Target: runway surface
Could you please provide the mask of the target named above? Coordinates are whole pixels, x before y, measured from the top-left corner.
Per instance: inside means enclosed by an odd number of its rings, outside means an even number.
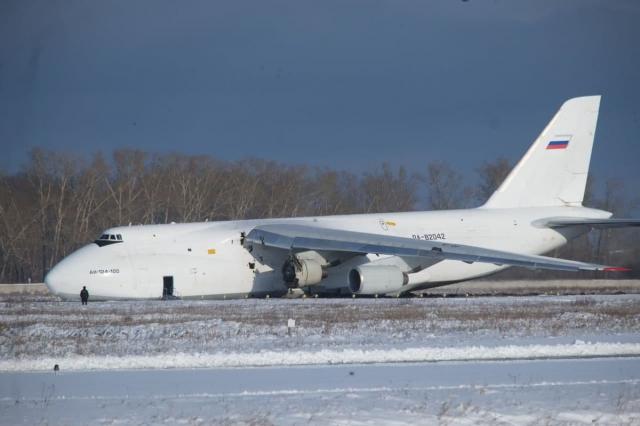
[[[68,373],[0,373],[1,424],[224,424],[235,423],[258,424],[432,424],[436,422],[448,424],[492,424],[499,421],[514,424],[556,423],[577,424],[638,424],[640,420],[640,358],[609,358],[524,361],[464,362],[323,366],[74,372]]]

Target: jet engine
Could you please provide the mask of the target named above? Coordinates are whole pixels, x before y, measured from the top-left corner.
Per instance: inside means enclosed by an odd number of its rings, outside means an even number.
[[[282,268],[283,279],[288,288],[302,287],[317,284],[324,278],[327,276],[320,263],[309,259],[299,259],[295,257],[291,257],[284,264]]]
[[[399,291],[402,287],[408,283],[408,275],[395,266],[389,265],[361,265],[351,270],[349,274],[349,288],[353,294],[363,294],[367,295],[382,294]]]

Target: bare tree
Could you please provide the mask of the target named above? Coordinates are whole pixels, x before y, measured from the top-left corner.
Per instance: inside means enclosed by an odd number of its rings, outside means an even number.
[[[452,169],[448,163],[441,161],[428,163],[425,179],[428,189],[428,209],[435,210],[456,209],[470,206],[470,200],[472,192],[470,188],[464,186],[463,178],[461,174]]]
[[[605,183],[605,188],[603,198],[597,202],[598,208],[615,214],[622,217],[627,216],[629,209],[626,198],[623,192],[624,182],[618,179],[608,179]],[[611,259],[612,246],[611,241],[613,233],[617,233],[618,230],[605,229],[597,231],[595,250],[595,257],[605,263],[610,263]]]
[[[480,203],[485,203],[488,199],[502,183],[506,178],[512,167],[508,160],[502,157],[501,157],[492,162],[485,162],[477,171],[479,177],[479,181],[477,189],[477,198]]]
[[[109,193],[114,204],[115,212],[115,217],[118,224],[136,222],[140,218],[138,209],[144,204],[140,202],[142,191],[141,181],[144,171],[147,154],[138,150],[123,150],[115,150],[113,157],[115,169],[115,176],[111,179],[106,179],[106,186]]]
[[[391,167],[388,163],[384,163],[379,169],[372,172],[365,173],[362,179],[360,193],[363,211],[367,213],[413,210],[416,202],[416,176],[410,177],[403,167],[398,168],[397,173],[393,171]]]
[[[358,205],[359,184],[357,176],[352,173],[324,169],[320,170],[316,170],[315,174],[308,184],[309,189],[308,196],[307,215],[329,215],[355,213],[360,211]]]

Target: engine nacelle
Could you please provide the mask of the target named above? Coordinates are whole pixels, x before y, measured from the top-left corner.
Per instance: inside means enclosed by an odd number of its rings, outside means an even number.
[[[326,276],[320,264],[314,260],[304,259],[288,259],[282,267],[283,278],[287,286],[290,288],[302,287],[317,284]]]
[[[408,283],[408,275],[402,272],[398,267],[390,265],[361,265],[351,270],[349,274],[349,288],[353,294],[359,294],[372,295],[389,293],[399,291],[402,287]]]

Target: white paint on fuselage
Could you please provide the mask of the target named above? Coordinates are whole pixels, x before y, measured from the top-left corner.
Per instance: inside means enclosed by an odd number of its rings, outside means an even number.
[[[534,207],[510,209],[477,209],[313,217],[118,227],[105,230],[106,234],[122,234],[123,242],[100,247],[92,243],[80,249],[61,261],[46,277],[46,284],[52,292],[64,298],[77,299],[82,286],[87,286],[92,299],[162,298],[164,276],[173,276],[174,295],[181,298],[240,297],[247,295],[278,295],[287,292],[279,270],[288,255],[285,251],[257,249],[251,252],[241,245],[241,232],[248,233],[256,226],[269,223],[306,223],[318,227],[412,238],[419,236],[430,239],[525,254],[543,254],[563,245],[586,229],[565,229],[560,231],[535,225],[537,220],[551,217],[606,218],[611,213],[580,207]],[[392,263],[409,273],[417,264],[426,268],[416,273],[412,273],[406,290],[484,276],[504,268],[497,265],[446,260],[434,264],[427,259],[408,259],[370,254],[353,258],[337,267],[329,268],[329,276],[312,290],[317,292],[347,290],[347,275],[352,266],[369,262]]]

